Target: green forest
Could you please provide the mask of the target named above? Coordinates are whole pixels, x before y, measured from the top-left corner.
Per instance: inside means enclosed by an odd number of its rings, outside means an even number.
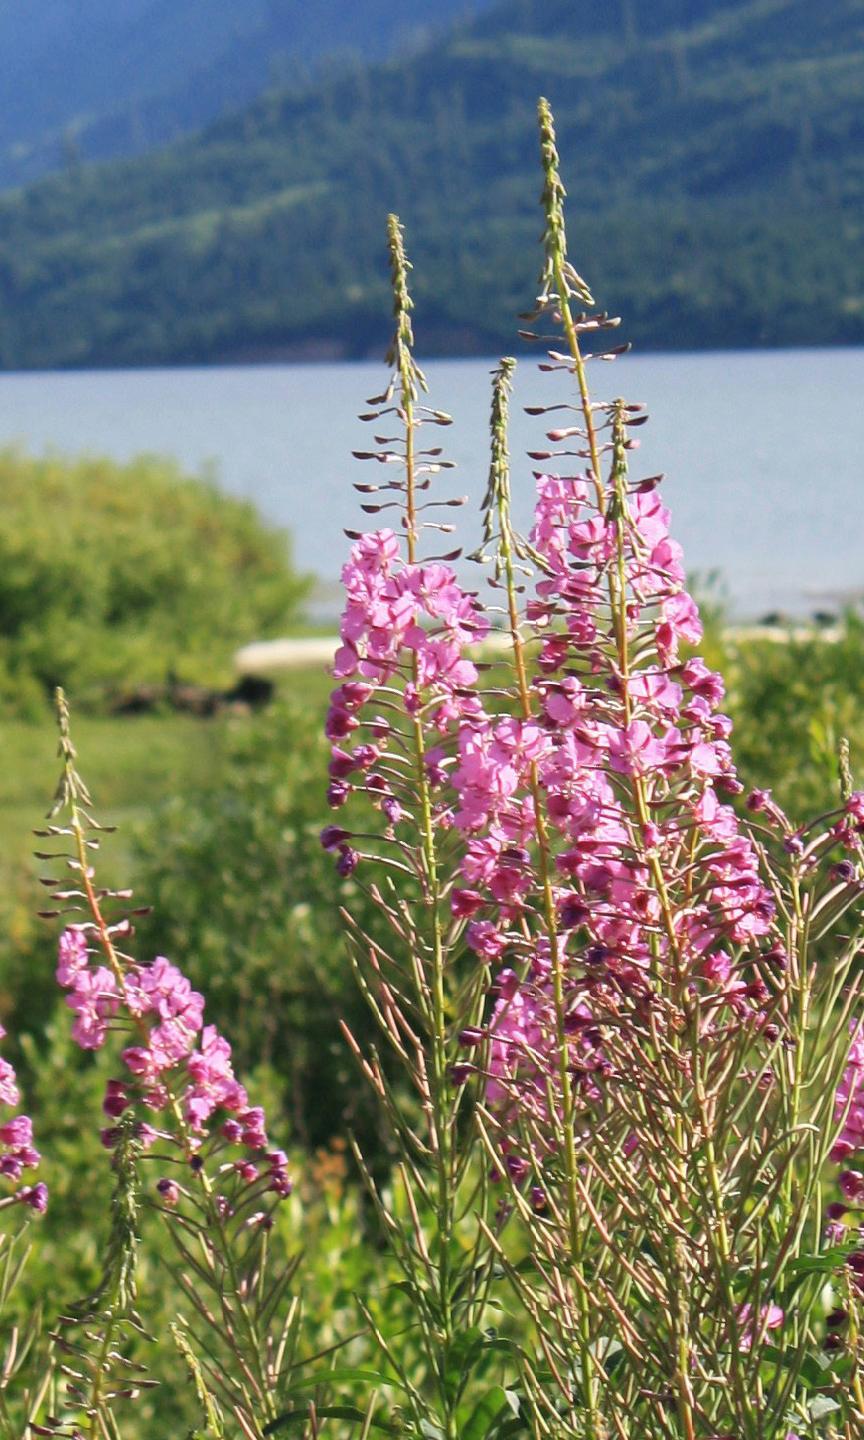
[[[572,242],[601,299],[614,293],[643,349],[861,342],[864,332],[864,151],[864,7],[856,0],[699,0],[664,0],[648,9],[629,0],[501,0],[421,53],[365,68],[355,63],[306,90],[270,88],[257,102],[191,138],[137,159],[88,167],[70,160],[65,172],[0,200],[0,364],[8,368],[257,360],[323,354],[356,357],[379,349],[387,312],[382,216],[390,208],[410,216],[427,351],[439,353],[489,352],[512,334],[513,318],[534,283],[530,258],[536,234],[531,113],[537,92],[545,88],[555,102],[570,200]]]

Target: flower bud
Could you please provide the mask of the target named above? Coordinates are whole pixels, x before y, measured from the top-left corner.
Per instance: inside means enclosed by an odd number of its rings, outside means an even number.
[[[359,856],[357,852],[346,844],[339,846],[339,857],[336,868],[338,873],[341,877],[346,878],[352,874],[356,869],[359,862]]]
[[[475,1027],[467,1027],[458,1033],[458,1043],[465,1048],[472,1048],[482,1044],[485,1037],[485,1033],[482,1029]]]
[[[45,1182],[39,1182],[33,1186],[25,1187],[16,1194],[16,1199],[38,1213],[45,1213],[48,1201],[48,1190]]]
[[[745,803],[748,810],[754,813],[764,811],[770,802],[771,796],[771,790],[753,789],[748,795]]]
[[[864,1199],[864,1174],[854,1170],[844,1170],[839,1177],[839,1185],[842,1193],[848,1202],[853,1202]]]
[[[853,883],[857,878],[857,869],[854,863],[849,860],[843,860],[831,866],[829,873],[831,880],[836,883],[849,884]]]

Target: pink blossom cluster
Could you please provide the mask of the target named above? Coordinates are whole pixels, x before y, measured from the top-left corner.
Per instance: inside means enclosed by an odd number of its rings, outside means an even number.
[[[408,563],[401,558],[399,540],[393,531],[387,529],[364,535],[352,548],[351,557],[341,573],[347,597],[340,627],[341,645],[335,658],[334,675],[345,682],[356,676],[374,686],[386,685],[397,674],[410,679],[409,701],[419,705],[421,695],[434,701],[433,724],[443,729],[465,709],[463,691],[477,681],[476,667],[463,656],[464,647],[486,635],[489,626],[473,598],[461,589],[452,570],[442,562]],[[370,691],[362,686],[342,685],[333,693],[326,731],[333,742],[346,738],[356,726],[356,701],[368,698]]]
[[[381,530],[359,538],[342,573],[346,602],[340,629],[342,643],[335,658],[334,675],[341,682],[332,691],[325,729],[332,746],[328,800],[333,809],[343,805],[351,793],[363,792],[385,816],[389,827],[398,824],[405,812],[392,776],[386,778],[380,766],[391,734],[391,722],[381,713],[367,714],[370,701],[387,701],[389,688],[399,681],[399,709],[410,715],[423,715],[424,723],[441,736],[447,735],[461,716],[480,712],[473,688],[477,679],[477,667],[464,655],[465,648],[488,633],[488,622],[474,599],[460,587],[452,570],[441,562],[409,563],[401,557],[399,540],[392,530]],[[347,833],[332,825],[322,833],[322,844],[338,853],[338,869],[345,876],[355,868],[358,857]]]
[[[506,962],[509,968],[492,1014],[490,1099],[502,1102],[502,1071],[509,1075],[508,1096],[548,1093],[547,1062],[554,1026],[547,946],[524,936],[549,930],[538,867],[538,806],[550,861],[556,944],[565,964],[575,1072],[587,1094],[605,1065],[601,1049],[588,1043],[594,1009],[647,993],[652,957],[674,967],[701,1000],[703,1029],[715,1028],[723,1015],[759,1023],[769,994],[758,965],[774,917],[773,899],[760,877],[757,852],[725,798],[740,791],[729,748],[731,721],[722,711],[723,681],[698,658],[682,659],[679,646],[696,642],[701,634],[697,608],[685,589],[680,547],[669,536],[669,514],[654,491],[631,493],[622,511],[620,495],[610,486],[600,507],[590,478],[540,475],[532,542],[544,568],[527,616],[539,646],[532,718],[463,716],[459,728],[452,820],[466,837],[459,884],[451,896],[454,915],[467,919],[466,942],[484,963]]]
[[[853,1026],[852,1037],[845,1070],[837,1091],[835,1101],[835,1113],[841,1129],[832,1153],[832,1158],[839,1162],[845,1161],[857,1152],[864,1151],[864,1023],[858,1022]]]
[[[525,609],[523,633],[531,647],[531,705],[523,714],[498,713],[477,688],[477,671],[463,650],[488,629],[484,614],[444,564],[406,564],[394,531],[381,530],[358,539],[343,573],[346,601],[326,731],[332,744],[329,802],[339,808],[352,792],[365,792],[385,815],[389,833],[404,813],[391,721],[369,702],[417,715],[436,739],[425,755],[437,826],[453,828],[460,840],[450,906],[469,947],[483,964],[499,967],[489,1025],[490,1098],[495,1104],[546,1105],[560,1020],[553,1000],[552,961],[564,969],[572,1068],[582,1092],[590,1097],[608,1063],[595,1037],[599,1012],[641,1004],[655,983],[658,964],[696,999],[704,1035],[734,1023],[764,1024],[771,993],[765,977],[775,905],[760,875],[758,854],[728,801],[742,789],[732,762],[722,679],[701,660],[681,653],[702,637],[698,609],[686,589],[682,555],[653,480],[627,487],[617,468],[600,488],[591,475],[539,475],[531,541],[540,576]],[[350,831],[331,824],[321,833],[324,846],[338,853],[340,873],[349,874],[358,860]]]
[[[109,1081],[104,1106],[107,1115],[115,1119],[138,1099],[152,1112],[179,1111],[196,1147],[216,1112],[222,1116],[221,1136],[230,1143],[240,1145],[255,1158],[240,1162],[255,1169],[255,1178],[266,1180],[266,1189],[281,1197],[290,1193],[291,1185],[284,1152],[268,1150],[264,1111],[250,1105],[246,1090],[233,1075],[230,1044],[213,1025],[204,1025],[204,1000],[174,963],[160,956],[147,966],[127,961],[121,977],[104,965],[92,963],[85,925],[66,928],[59,940],[58,981],[68,990],[67,1003],[76,1015],[72,1035],[83,1049],[100,1049],[114,1017],[134,1027],[139,1043],[126,1047],[121,1054],[130,1078]],[[145,1144],[152,1143],[158,1133],[148,1126],[141,1129]],[[115,1133],[110,1127],[102,1136],[109,1145]]]
[[[0,1174],[17,1184],[25,1170],[35,1169],[40,1163],[40,1153],[34,1148],[32,1120],[26,1115],[18,1114],[0,1122]],[[20,1095],[14,1068],[5,1058],[0,1057],[0,1103],[10,1109],[16,1109],[20,1103]],[[18,1188],[11,1199],[43,1213],[47,1206],[48,1192],[44,1181]],[[0,1025],[0,1039],[4,1038],[6,1031]]]
[[[548,948],[541,943],[526,978],[521,980],[514,970],[506,966],[496,976],[494,984],[495,1004],[488,1029],[488,1054],[486,1074],[486,1099],[492,1109],[503,1116],[517,1107],[522,1122],[533,1122],[536,1144],[548,1126],[550,1094],[555,1095],[558,1086],[555,1038],[556,1017],[549,974]],[[587,1104],[599,1098],[602,1080],[610,1066],[602,1050],[596,1019],[589,1006],[573,988],[567,1014],[570,1072],[578,1081],[582,1101]],[[503,1146],[511,1166],[524,1164],[511,1137]],[[483,1031],[478,1031],[475,1043],[482,1043]]]

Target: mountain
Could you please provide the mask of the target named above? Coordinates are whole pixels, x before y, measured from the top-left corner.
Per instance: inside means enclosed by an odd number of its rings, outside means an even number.
[[[384,214],[399,209],[414,258],[420,346],[428,352],[488,351],[512,342],[514,315],[531,300],[537,267],[538,185],[534,105],[541,90],[553,100],[570,199],[571,251],[600,298],[625,311],[630,334],[644,347],[864,342],[864,0],[609,0],[502,0],[417,53],[324,80],[304,91],[275,89],[196,136],[134,161],[83,167],[0,199],[0,360],[6,366],[104,365],[265,358],[317,351],[361,356],[382,343],[389,313],[383,251]]]
[[[19,184],[53,170],[92,159],[138,153],[201,127],[231,109],[247,104],[274,83],[297,89],[325,63],[332,70],[416,48],[453,20],[483,7],[485,0],[409,0],[341,0],[219,0],[65,0],[0,0],[0,186]]]

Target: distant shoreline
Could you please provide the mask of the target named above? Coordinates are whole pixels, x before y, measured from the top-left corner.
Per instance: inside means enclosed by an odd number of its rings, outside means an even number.
[[[341,642],[338,635],[328,635],[285,638],[251,643],[238,650],[233,657],[235,671],[241,675],[266,675],[293,669],[302,669],[314,665],[329,666]],[[769,642],[783,644],[816,640],[832,644],[837,643],[842,635],[842,626],[835,624],[822,626],[792,622],[773,624],[737,624],[723,627],[724,638],[733,643]],[[478,653],[495,654],[508,650],[511,644],[510,634],[504,630],[492,632],[476,649]]]
[[[27,376],[98,375],[146,373],[175,370],[198,371],[229,369],[273,369],[288,367],[383,364],[385,344],[359,352],[346,345],[320,340],[269,348],[258,353],[243,350],[209,359],[180,358],[171,360],[108,364],[98,362],[50,367],[0,368],[0,379]],[[791,345],[707,345],[696,348],[669,346],[651,348],[636,346],[630,354],[636,359],[648,359],[653,357],[774,354],[855,352],[864,350],[864,342],[838,341]],[[492,365],[502,353],[514,353],[523,361],[542,358],[543,348],[504,343],[499,347],[490,346],[470,350],[442,349],[419,350],[417,358],[421,365],[442,361],[487,361]]]

